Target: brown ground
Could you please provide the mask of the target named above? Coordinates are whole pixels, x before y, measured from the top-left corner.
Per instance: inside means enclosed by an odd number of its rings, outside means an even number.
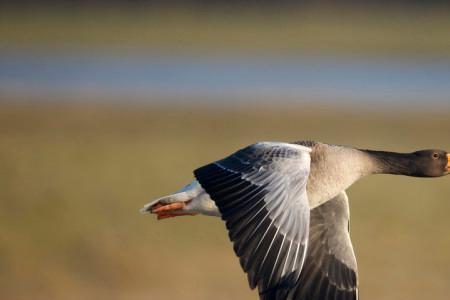
[[[340,109],[328,107],[288,107],[279,110],[262,106],[256,109],[181,108],[116,105],[37,105],[0,103],[0,299],[257,299],[256,293],[248,290],[246,279],[234,255],[222,222],[218,219],[198,216],[177,218],[159,222],[152,217],[140,215],[138,211],[147,201],[174,191],[192,179],[191,169],[222,157],[241,147],[259,140],[291,141],[301,139],[311,139],[366,148],[406,151],[434,147],[450,149],[448,130],[450,126],[449,110],[437,112],[426,109],[420,112]],[[375,176],[360,182],[349,190],[352,212],[352,236],[360,267],[361,297],[366,300],[410,299],[447,299],[450,294],[450,201],[450,178],[424,179],[387,176]]]

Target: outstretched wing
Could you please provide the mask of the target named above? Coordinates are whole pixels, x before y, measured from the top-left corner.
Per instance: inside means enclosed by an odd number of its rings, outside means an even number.
[[[209,164],[194,171],[197,180],[218,206],[229,233],[229,237],[234,244],[234,248],[243,269],[248,275],[249,283],[251,288],[258,286],[259,292],[263,295],[277,289],[294,287],[300,276],[300,272],[305,259],[307,246],[310,211],[306,193],[306,185],[310,168],[310,148],[286,143],[262,142],[247,147],[222,160]]]
[[[326,299],[347,300],[354,300],[358,299],[358,292],[357,265],[349,234],[349,212],[348,199],[345,192],[341,192],[338,196],[315,208],[311,212],[309,242],[306,260],[299,280],[295,288],[289,291],[289,296],[281,299],[309,300],[322,300]]]

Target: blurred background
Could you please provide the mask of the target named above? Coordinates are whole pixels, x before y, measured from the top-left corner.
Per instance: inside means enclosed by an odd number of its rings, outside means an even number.
[[[192,180],[192,170],[258,140],[292,141],[306,139],[366,148],[405,152],[434,147],[450,150],[450,6],[442,1],[276,1],[156,1],[1,1],[0,6],[0,299],[257,299],[257,292],[249,290],[221,220],[207,217],[182,217],[159,222],[152,217],[140,215],[138,211],[147,201],[173,192]],[[351,231],[360,271],[360,295],[362,299],[450,299],[450,178],[422,179],[375,175],[356,184],[348,190],[352,214]]]

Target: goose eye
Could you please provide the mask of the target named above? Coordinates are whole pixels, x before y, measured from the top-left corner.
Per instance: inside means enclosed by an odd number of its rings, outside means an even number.
[[[432,158],[434,159],[438,159],[439,158],[439,154],[437,153],[433,153]]]

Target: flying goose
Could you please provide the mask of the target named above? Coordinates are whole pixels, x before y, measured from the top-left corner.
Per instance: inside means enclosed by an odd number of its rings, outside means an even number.
[[[370,174],[392,174],[419,177],[437,177],[450,174],[450,154],[441,150],[424,150],[411,153],[399,153],[359,149],[310,141],[301,141],[292,143],[274,142],[260,142],[244,148],[225,158],[196,169],[194,173],[196,180],[174,194],[157,199],[144,206],[141,212],[155,214],[161,219],[184,215],[202,214],[212,216],[219,216],[224,220],[236,254],[243,269],[247,274],[250,288],[258,287],[261,300],[281,300],[288,299],[303,300],[358,299],[358,286],[357,265],[349,234],[349,205],[345,190],[356,181]]]

